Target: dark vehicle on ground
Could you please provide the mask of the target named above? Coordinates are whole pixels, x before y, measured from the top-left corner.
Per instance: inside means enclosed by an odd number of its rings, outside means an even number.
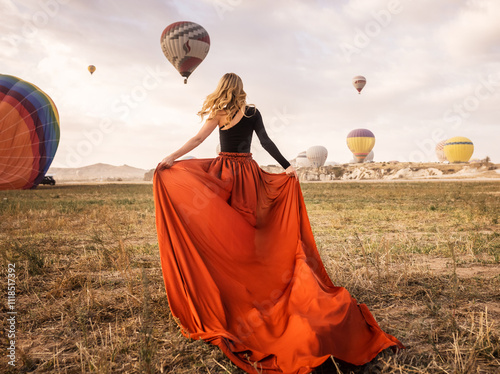
[[[55,178],[54,180],[53,176],[45,176],[41,182],[40,184],[45,185],[55,185],[56,183]]]

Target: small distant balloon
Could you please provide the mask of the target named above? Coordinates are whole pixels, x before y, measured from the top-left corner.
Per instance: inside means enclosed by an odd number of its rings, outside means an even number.
[[[91,75],[96,71],[96,67],[93,65],[89,65],[88,67],[88,71],[89,71]]]
[[[328,155],[328,153],[327,149],[323,146],[313,146],[308,149],[307,148],[306,154],[307,158],[310,162],[312,167],[320,167],[324,165]]]
[[[363,76],[355,76],[354,78],[353,76],[352,83],[353,85],[358,92],[360,94],[366,83],[366,78]]]
[[[350,150],[353,154],[357,162],[360,163],[364,162],[365,159],[373,148],[375,143],[375,137],[373,133],[369,130],[365,129],[355,129],[350,132],[347,136],[347,145]]]
[[[28,189],[34,188],[42,181],[52,162],[59,144],[60,135],[59,116],[55,104],[48,95],[32,84],[16,77],[0,74],[0,190]]]
[[[307,151],[303,151],[298,154],[295,160],[295,163],[296,167],[310,167],[312,166],[311,162],[307,157]]]
[[[470,159],[474,151],[474,146],[471,140],[465,137],[454,137],[447,140],[444,145],[444,152],[448,161],[451,163],[468,162]]]
[[[447,161],[447,159],[444,152],[444,146],[446,142],[446,140],[441,140],[443,141],[438,142],[435,149],[436,155],[438,159],[439,162],[443,162]]]
[[[162,50],[165,56],[170,62],[184,78],[184,83],[187,83],[187,79],[206,57],[210,48],[210,39],[208,33],[203,27],[196,23],[183,21],[174,23],[166,27],[161,36],[160,41]]]

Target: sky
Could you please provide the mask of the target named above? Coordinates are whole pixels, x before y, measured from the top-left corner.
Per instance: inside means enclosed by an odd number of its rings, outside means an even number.
[[[375,133],[374,161],[436,162],[435,146],[439,141],[456,136],[468,137],[474,144],[474,158],[500,162],[500,24],[500,1],[493,0],[142,0],[0,0],[0,74],[13,75],[36,85],[52,98],[60,112],[61,139],[52,167],[80,167],[98,163],[132,166],[147,169],[154,168],[161,159],[179,148],[204,125],[197,114],[206,96],[215,90],[218,81],[224,73],[234,72],[243,79],[248,103],[255,104],[262,114],[267,132],[289,161],[312,146],[321,145],[328,149],[328,162],[347,162],[353,158],[346,144],[346,136],[352,129],[365,128]],[[179,21],[197,22],[208,31],[211,42],[209,54],[193,73],[187,84],[165,57],[160,46],[160,34],[170,24]],[[215,158],[218,136],[216,129],[201,145],[188,154],[198,158]],[[277,164],[253,136],[252,154],[260,165]],[[352,77],[364,75],[368,82],[360,95],[352,85]],[[91,63],[98,69],[92,76],[86,69]]]

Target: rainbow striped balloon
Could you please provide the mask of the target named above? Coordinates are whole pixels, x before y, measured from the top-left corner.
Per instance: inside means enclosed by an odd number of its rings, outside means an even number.
[[[373,133],[369,130],[365,129],[355,129],[350,132],[347,136],[347,143],[348,147],[353,154],[355,158],[358,163],[362,163],[368,155],[373,148],[375,143],[375,137]]]
[[[42,91],[34,85],[13,76],[0,74],[0,190],[15,189],[26,189],[35,188],[42,180],[50,166],[55,155],[59,142],[60,137],[59,116],[54,102]]]

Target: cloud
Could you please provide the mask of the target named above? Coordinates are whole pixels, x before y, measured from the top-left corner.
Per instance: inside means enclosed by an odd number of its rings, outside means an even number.
[[[500,44],[499,40],[500,30],[500,24],[498,20],[500,16],[500,2],[493,0],[469,0],[461,9],[455,18],[451,19],[440,28],[439,35],[442,43],[452,58],[459,61],[463,61],[475,63],[489,61],[493,58],[498,61],[500,57]]]

